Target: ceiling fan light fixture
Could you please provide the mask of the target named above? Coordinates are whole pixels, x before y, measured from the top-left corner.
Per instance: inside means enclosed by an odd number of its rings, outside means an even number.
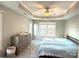
[[[48,9],[47,7],[44,13],[44,16],[49,16],[50,15],[49,11],[49,7]]]
[[[49,14],[50,16],[49,11],[45,11],[44,14],[44,16],[49,16]]]

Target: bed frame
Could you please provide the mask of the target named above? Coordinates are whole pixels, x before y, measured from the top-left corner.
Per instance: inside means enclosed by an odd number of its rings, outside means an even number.
[[[67,34],[66,38],[74,42],[78,45],[79,45],[79,40],[68,35]]]
[[[66,38],[74,42],[78,45],[78,47],[77,52],[78,50],[77,54],[77,58],[79,58],[79,40],[76,39],[68,35],[67,36]]]

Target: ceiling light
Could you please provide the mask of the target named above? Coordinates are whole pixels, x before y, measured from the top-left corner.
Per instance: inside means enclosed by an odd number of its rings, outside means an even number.
[[[49,12],[48,10],[48,12],[44,12],[44,16],[49,16],[50,15]]]
[[[50,8],[46,8],[45,13],[44,11],[44,16],[49,16],[50,14],[48,9]]]

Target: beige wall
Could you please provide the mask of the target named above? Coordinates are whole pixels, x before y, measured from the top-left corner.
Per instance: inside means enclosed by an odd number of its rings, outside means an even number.
[[[79,39],[79,15],[76,16],[71,18],[67,20],[66,21],[66,30],[65,34],[67,34],[77,39]]]
[[[3,31],[2,35],[3,33],[2,37],[3,35],[2,45],[3,51],[5,49],[7,45],[10,45],[10,36],[14,35],[15,34],[20,32],[20,31],[24,31],[24,29],[27,33],[29,30],[29,20],[25,17],[21,15],[20,15],[17,13],[5,7],[1,6],[0,5],[0,9],[3,10],[4,10],[2,22],[3,24],[2,25],[3,29],[2,27]],[[22,29],[23,27],[23,30]]]
[[[65,20],[55,20],[49,21],[49,20],[45,22],[54,22],[56,23],[56,37],[64,37],[64,33],[65,25]],[[41,20],[39,21],[33,21],[36,22],[41,22]],[[44,22],[46,21],[42,21]]]
[[[2,14],[0,12],[0,52],[2,49]]]
[[[65,20],[59,20],[57,21],[56,22],[56,37],[64,37],[64,36],[65,30],[64,32],[65,28]]]

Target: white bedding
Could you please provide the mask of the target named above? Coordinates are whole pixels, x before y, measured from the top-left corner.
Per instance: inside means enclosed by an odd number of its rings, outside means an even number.
[[[67,39],[63,38],[44,38],[41,45],[39,49],[38,56],[43,55],[50,55],[54,56],[63,57],[67,58],[76,57],[77,51],[77,45],[73,42]]]

